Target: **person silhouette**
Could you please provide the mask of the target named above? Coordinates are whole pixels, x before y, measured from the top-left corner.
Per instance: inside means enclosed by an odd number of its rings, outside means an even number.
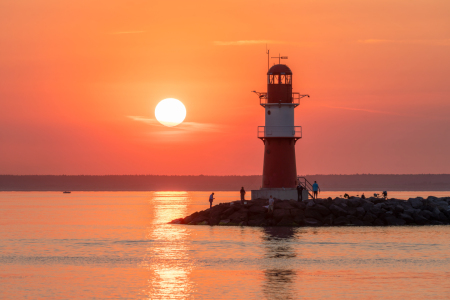
[[[214,192],[210,195],[209,199],[210,205],[210,209],[212,206],[213,200],[215,199],[214,196]]]
[[[244,187],[242,187],[240,191],[241,203],[244,204],[245,198],[245,193],[246,193],[244,189]]]
[[[320,192],[320,190],[319,186],[315,180],[313,186],[312,184],[313,190],[313,194],[315,200],[316,198],[317,200],[318,192]]]
[[[299,182],[297,187],[298,197],[298,201],[302,201],[302,193],[304,189],[300,182]]]

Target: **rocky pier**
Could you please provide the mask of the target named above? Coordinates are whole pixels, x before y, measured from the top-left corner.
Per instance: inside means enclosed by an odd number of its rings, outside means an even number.
[[[291,227],[314,226],[391,226],[414,225],[439,225],[450,224],[450,197],[440,198],[430,196],[426,199],[420,198],[411,198],[407,200],[371,198],[363,199],[353,197],[349,199],[343,198],[334,198],[309,200],[302,202],[291,200],[275,200],[273,213],[267,210],[268,201],[260,199],[248,201],[243,204],[239,201],[218,204],[209,209],[193,213],[189,216],[171,221],[170,224],[240,226],[254,226],[258,227],[273,226],[287,226]]]

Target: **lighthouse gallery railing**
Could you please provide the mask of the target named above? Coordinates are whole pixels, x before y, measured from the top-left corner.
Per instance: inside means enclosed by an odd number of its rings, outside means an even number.
[[[258,133],[257,131],[258,138],[293,138],[300,139],[302,136],[302,127],[300,126],[258,126]]]
[[[292,102],[290,103],[269,103],[268,100],[267,93],[257,93],[259,97],[261,106],[272,105],[292,105],[296,106],[300,105],[300,99],[304,98],[305,97],[309,97],[309,95],[301,95],[301,94],[297,92],[293,92],[295,93],[292,93]]]

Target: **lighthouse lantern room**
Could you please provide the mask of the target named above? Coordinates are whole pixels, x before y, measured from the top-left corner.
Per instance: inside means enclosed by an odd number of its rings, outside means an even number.
[[[296,194],[297,176],[295,150],[295,144],[302,136],[302,130],[301,126],[295,126],[294,117],[294,111],[296,107],[300,105],[300,99],[310,95],[301,95],[292,91],[292,72],[288,66],[280,63],[272,66],[268,71],[267,76],[267,93],[254,92],[259,96],[260,104],[265,109],[265,125],[258,127],[257,136],[264,142],[264,158],[262,184],[261,190],[252,190],[252,199],[267,199],[271,194],[274,198],[285,200],[297,198]]]

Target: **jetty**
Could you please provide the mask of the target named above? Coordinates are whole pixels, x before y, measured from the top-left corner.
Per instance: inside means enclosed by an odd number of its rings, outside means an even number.
[[[221,203],[205,210],[197,212],[185,217],[173,220],[170,224],[202,225],[219,226],[253,226],[257,227],[276,226],[298,227],[309,226],[315,227],[320,226],[392,226],[415,225],[445,225],[450,224],[450,197],[439,198],[431,196],[426,199],[419,197],[406,200],[400,199],[367,198],[363,199],[355,197],[343,198],[312,199],[301,202],[293,200],[275,200],[273,213],[267,210],[268,200],[258,199],[243,202],[237,201],[226,203]]]

